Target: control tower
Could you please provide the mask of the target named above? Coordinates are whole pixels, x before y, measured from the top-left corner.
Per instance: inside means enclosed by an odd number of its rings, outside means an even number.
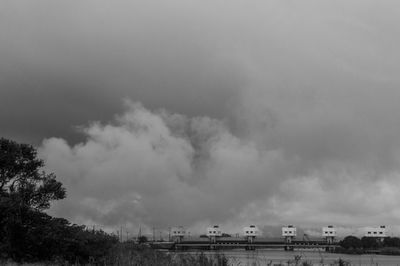
[[[297,232],[296,227],[293,226],[293,225],[290,225],[282,227],[282,235],[285,239],[286,244],[287,243],[291,243],[293,239],[295,239],[297,235]]]
[[[329,244],[332,244],[334,241],[336,237],[336,233],[337,234],[336,230],[333,225],[329,225],[326,227],[322,227],[322,236],[327,240],[325,241]]]
[[[222,235],[222,231],[218,224],[207,228],[207,237],[209,237],[212,242],[216,242],[216,238],[221,237]]]
[[[366,237],[370,237],[379,238],[383,240],[386,236],[387,238],[386,227],[385,225],[382,225],[378,227],[368,227],[366,228],[364,236]]]
[[[178,242],[178,243],[182,241],[185,236],[186,238],[186,229],[182,226],[177,226],[179,227],[175,227],[171,228],[171,239],[176,242]]]
[[[259,230],[255,225],[251,225],[243,228],[244,236],[247,238],[248,242],[252,243],[256,237],[260,235]]]

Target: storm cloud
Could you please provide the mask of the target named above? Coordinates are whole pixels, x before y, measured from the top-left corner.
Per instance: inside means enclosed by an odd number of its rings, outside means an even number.
[[[218,222],[232,229],[251,222],[260,225],[290,223],[313,226],[331,223],[346,226],[380,224],[397,225],[400,219],[399,198],[396,193],[399,183],[400,120],[399,35],[399,3],[395,1],[272,1],[112,1],[5,1],[0,4],[0,135],[37,145],[49,170],[54,171],[67,188],[69,198],[54,205],[51,212],[74,221],[111,227],[127,223],[133,228],[139,224],[164,227],[179,224],[200,228],[209,223]]]
[[[59,215],[67,213],[75,218],[82,218],[84,223],[89,221],[109,225],[132,223],[147,225],[165,226],[180,223],[188,225],[203,221],[224,222],[228,218],[236,216],[239,211],[253,199],[264,198],[274,187],[274,179],[284,177],[283,173],[287,171],[279,151],[259,151],[253,143],[241,140],[231,134],[222,122],[205,117],[188,118],[184,116],[162,112],[150,112],[138,104],[130,104],[126,113],[117,117],[114,123],[103,125],[95,122],[84,129],[87,140],[72,147],[64,139],[53,138],[46,140],[43,144],[41,152],[50,170],[57,172],[62,182],[66,185],[69,196],[67,200],[57,203],[54,209]]]
[[[133,104],[128,101],[126,111],[107,124],[93,123],[81,128],[86,141],[72,146],[63,139],[53,138],[45,140],[40,150],[49,170],[56,172],[68,190],[68,199],[55,204],[51,212],[87,224],[100,224],[109,228],[123,223],[130,228],[136,228],[140,225],[166,228],[171,225],[184,224],[198,231],[208,223],[220,223],[234,231],[242,224],[257,223],[261,225],[294,222],[304,226],[317,226],[323,224],[355,225],[366,226],[371,223],[396,225],[400,213],[397,204],[399,197],[396,192],[399,184],[399,171],[398,167],[400,144],[386,137],[389,129],[375,141],[376,145],[368,146],[371,137],[360,135],[355,143],[353,135],[361,130],[358,123],[341,125],[335,123],[337,117],[325,123],[334,125],[332,131],[320,130],[321,123],[309,123],[309,118],[292,124],[289,131],[293,134],[287,134],[286,119],[278,119],[271,133],[265,130],[265,139],[235,136],[223,121],[206,117],[192,117],[170,113],[164,110],[150,111],[139,104]],[[274,148],[262,143],[269,143],[268,134],[275,135],[273,131],[277,131],[281,141],[275,141]],[[378,125],[372,122],[364,129],[370,131]],[[307,142],[308,135],[312,135],[315,142]],[[389,134],[400,133],[400,127]],[[316,110],[317,116],[322,110]],[[379,157],[386,154],[386,159]]]

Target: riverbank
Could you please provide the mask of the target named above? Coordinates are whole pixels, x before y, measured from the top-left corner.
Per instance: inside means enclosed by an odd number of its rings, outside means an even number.
[[[185,266],[228,266],[228,259],[222,254],[208,254],[206,255],[200,252],[191,254],[177,253],[168,253],[157,250],[155,250],[144,245],[140,245],[130,242],[123,243],[119,243],[110,249],[107,255],[100,258],[90,258],[89,263],[77,261],[72,263],[65,260],[56,258],[52,261],[34,262],[20,262],[18,263],[11,260],[6,260],[0,261],[0,266],[45,266],[54,265],[73,266],[82,265],[91,266],[100,265],[109,266],[113,265],[126,266]]]
[[[331,253],[342,254],[348,254],[357,255],[368,254],[385,255],[396,256],[400,256],[400,248],[396,247],[383,247],[385,248],[376,249],[372,249],[352,248],[346,249],[342,248],[338,248],[336,249]]]
[[[322,266],[355,265],[359,266],[366,265],[372,265],[387,266],[400,265],[400,258],[396,256],[392,256],[371,254],[347,254],[305,250],[301,251],[256,250],[251,251],[239,250],[194,251],[162,251],[152,249],[145,245],[140,245],[130,242],[116,244],[105,257],[94,259],[93,257],[89,263],[81,263],[77,260],[74,264],[60,259],[46,262],[26,263],[17,263],[10,261],[6,261],[0,262],[0,266],[15,266],[19,265],[28,266],[63,265],[67,266],[88,265],[86,266],[103,265],[155,266],[232,266],[255,265],[260,266],[265,265],[306,266],[317,265]]]
[[[396,265],[400,266],[400,258],[396,256],[392,256],[371,254],[364,254],[360,255],[352,254],[341,254],[322,251],[312,251],[308,250],[298,251],[268,250],[257,250],[253,251],[237,250],[220,250],[216,251],[204,251],[204,255],[210,255],[217,254],[224,255],[228,260],[228,265],[232,266],[241,265],[254,265],[261,266],[266,265],[316,265],[333,266],[341,265],[364,266],[396,266]],[[173,251],[173,253],[190,254],[196,254],[196,251]],[[298,260],[297,264],[296,263],[296,257]]]

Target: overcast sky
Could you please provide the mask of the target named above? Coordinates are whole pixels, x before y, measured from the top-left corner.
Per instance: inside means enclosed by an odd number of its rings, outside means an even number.
[[[68,198],[53,205],[49,213],[80,223],[101,225],[107,228],[116,228],[122,224],[130,228],[184,225],[199,231],[209,224],[220,223],[229,231],[239,230],[244,224],[273,225],[290,224],[313,227],[334,224],[347,229],[371,225],[400,225],[400,55],[400,1],[345,0],[331,1],[312,0],[240,1],[215,0],[123,1],[57,1],[53,0],[21,1],[12,0],[0,2],[0,135],[37,146],[48,170],[54,171],[67,189]]]

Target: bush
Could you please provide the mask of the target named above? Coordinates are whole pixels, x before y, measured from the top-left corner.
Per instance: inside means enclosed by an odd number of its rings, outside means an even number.
[[[400,255],[400,248],[394,247],[386,247],[380,250],[380,254],[385,255]]]
[[[128,242],[120,243],[114,246],[108,256],[104,260],[105,264],[110,265],[121,265],[144,266],[169,266],[212,266],[216,265],[220,266],[224,266],[228,265],[228,259],[222,255],[206,255],[202,253],[194,254],[170,253],[162,252],[140,245]]]
[[[339,258],[340,259],[336,261],[335,260],[334,265],[343,266],[349,266],[351,265],[350,262],[344,261],[343,259]]]
[[[378,249],[382,247],[382,241],[381,243],[380,239],[372,237],[362,237],[361,241],[363,249]]]
[[[386,237],[383,242],[383,246],[386,247],[396,247],[400,248],[400,238],[396,237]]]
[[[348,236],[343,239],[343,240],[339,242],[339,245],[345,249],[351,249],[349,248],[358,249],[362,248],[362,241],[358,238],[354,236]]]
[[[364,250],[361,248],[351,248],[353,247],[346,249],[342,247],[337,247],[336,249],[335,247],[334,253],[351,254],[358,254],[356,255],[364,254]]]

